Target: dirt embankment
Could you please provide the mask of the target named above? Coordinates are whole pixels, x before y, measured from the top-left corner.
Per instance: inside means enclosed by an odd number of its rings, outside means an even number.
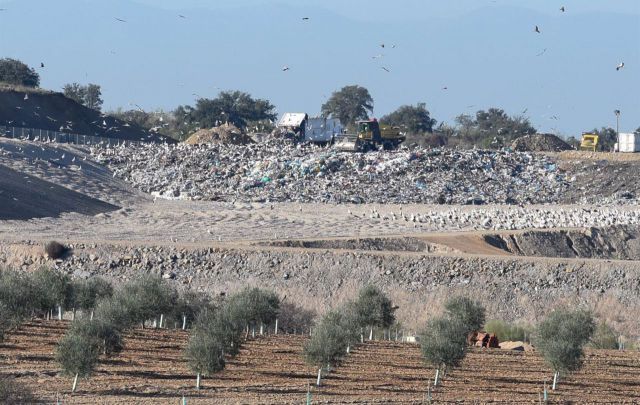
[[[522,233],[486,235],[485,240],[491,245],[513,254],[525,256],[534,256],[576,258],[613,259],[620,260],[640,260],[640,227],[634,226],[613,226],[602,228],[590,228],[585,230],[531,231]]]
[[[96,136],[133,141],[158,142],[164,142],[175,143],[173,139],[157,134],[152,133],[133,124],[128,124],[118,119],[109,116],[103,115],[98,111],[85,107],[59,93],[35,89],[22,88],[18,89],[6,86],[0,86],[0,126],[41,129],[73,134]]]
[[[0,263],[28,270],[44,265],[55,266],[79,279],[98,274],[119,282],[146,272],[161,275],[182,287],[219,294],[233,292],[248,286],[258,286],[271,289],[306,308],[323,312],[353,298],[362,286],[371,283],[381,287],[400,307],[397,313],[403,324],[416,330],[422,327],[427,319],[438,314],[444,300],[454,294],[466,294],[479,300],[487,307],[489,319],[519,320],[536,323],[553,308],[566,305],[591,307],[603,319],[628,336],[638,336],[640,321],[636,315],[640,312],[640,266],[635,261],[618,261],[480,256],[431,255],[423,253],[308,250],[281,248],[213,249],[185,249],[169,246],[148,246],[130,247],[110,245],[74,245],[72,257],[58,264],[42,260],[42,245],[15,244],[0,246]]]

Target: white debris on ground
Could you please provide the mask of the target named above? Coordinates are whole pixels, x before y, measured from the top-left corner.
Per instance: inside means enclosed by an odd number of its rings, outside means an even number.
[[[92,153],[97,161],[108,165],[117,177],[121,178],[145,192],[165,197],[220,201],[364,203],[490,204],[532,204],[556,202],[569,185],[569,181],[550,157],[522,152],[471,150],[430,149],[387,151],[360,153],[339,152],[327,148],[279,142],[240,146],[223,144],[194,146],[186,145],[149,145],[93,149]]]

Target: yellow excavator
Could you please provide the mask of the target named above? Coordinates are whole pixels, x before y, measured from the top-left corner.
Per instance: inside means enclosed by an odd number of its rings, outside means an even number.
[[[353,134],[342,134],[336,137],[334,145],[335,148],[342,151],[365,152],[371,150],[375,150],[381,147],[385,150],[392,150],[397,148],[406,138],[404,134],[396,127],[388,126],[380,123],[374,118],[367,120],[361,120],[356,122],[357,133]]]

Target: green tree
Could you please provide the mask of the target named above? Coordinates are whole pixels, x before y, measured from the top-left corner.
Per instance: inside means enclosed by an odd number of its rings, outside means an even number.
[[[151,275],[144,275],[125,285],[114,294],[114,299],[120,303],[125,307],[129,317],[134,322],[139,322],[144,328],[144,322],[157,316],[169,314],[177,299],[177,294],[162,278]]]
[[[274,292],[265,290],[258,288],[247,288],[231,296],[227,305],[234,314],[234,318],[243,320],[248,326],[264,325],[268,325],[275,321],[279,312],[280,301],[278,297]]]
[[[250,94],[239,91],[223,91],[214,99],[201,98],[197,100],[195,108],[188,106],[179,106],[174,113],[179,121],[181,116],[188,125],[206,128],[210,128],[222,123],[229,122],[240,128],[245,128],[248,121],[271,120],[276,120],[275,106],[271,104],[268,100],[252,98]]]
[[[111,297],[113,294],[113,288],[110,282],[98,277],[93,277],[88,279],[73,282],[73,308],[78,308],[87,311],[92,310],[96,307],[98,300]]]
[[[99,85],[95,84],[82,85],[74,82],[63,86],[63,94],[69,98],[88,108],[100,111],[103,103],[101,96],[101,88]]]
[[[428,322],[424,331],[420,337],[420,342],[422,354],[425,361],[429,364],[435,367],[438,371],[446,367],[458,367],[465,356],[467,348],[466,333],[466,326],[457,318],[441,317],[432,319]]]
[[[72,335],[81,336],[95,343],[99,351],[103,352],[106,356],[121,351],[123,347],[122,331],[108,320],[97,318],[92,319],[86,318],[72,322],[68,333]]]
[[[33,282],[27,274],[21,273],[11,270],[3,269],[0,273],[0,302],[3,306],[2,317],[6,319],[4,322],[6,326],[6,331],[20,324],[25,318],[29,317],[40,303],[40,299],[34,287]]]
[[[620,335],[609,325],[605,322],[599,323],[590,343],[592,348],[599,349],[618,349],[618,340]]]
[[[575,311],[565,310],[556,310],[549,314],[539,325],[536,334],[535,345],[544,358],[551,366],[554,371],[554,383],[560,372],[569,372],[578,370],[582,365],[582,360],[584,355],[583,346],[588,343],[595,330],[595,323],[592,315],[589,311],[579,310]]]
[[[437,121],[431,117],[425,103],[418,103],[416,106],[406,105],[400,107],[395,111],[381,118],[381,122],[390,125],[400,127],[409,132],[414,134],[421,133],[432,133],[435,125]]]
[[[485,319],[485,309],[481,304],[466,297],[461,296],[457,296],[448,299],[444,305],[446,314],[451,318],[459,320],[465,329],[464,336],[465,340],[469,333],[481,330],[484,325]]]
[[[5,82],[10,84],[27,86],[28,87],[38,87],[40,83],[40,78],[38,74],[35,70],[19,60],[9,58],[0,59],[0,82]]]
[[[75,392],[78,377],[86,377],[91,374],[97,362],[99,353],[98,350],[99,342],[95,339],[89,339],[87,336],[68,333],[59,343],[56,352],[56,359],[62,368],[64,374],[75,377],[72,388],[72,392]]]
[[[335,365],[346,353],[347,347],[356,342],[358,337],[350,323],[351,323],[351,318],[336,310],[327,313],[322,317],[313,329],[311,337],[304,347],[304,353],[306,361],[310,364],[315,365],[321,368],[327,365]]]
[[[197,374],[196,384],[196,388],[200,388],[201,375],[208,376],[224,369],[225,365],[224,354],[225,342],[220,341],[216,335],[209,333],[211,329],[207,328],[203,329],[196,327],[192,333],[185,349],[185,357],[191,370]]]
[[[456,136],[461,138],[462,143],[470,146],[491,147],[500,147],[513,140],[524,135],[533,134],[537,131],[531,124],[527,117],[521,116],[510,116],[506,114],[504,110],[496,108],[490,108],[486,111],[482,110],[477,111],[474,117],[464,114],[457,117],[455,121],[458,126]]]
[[[45,313],[59,306],[61,311],[65,308],[72,306],[73,292],[72,284],[69,276],[58,271],[45,268],[41,268],[33,274],[33,287],[36,292],[39,299],[37,309]]]
[[[353,305],[354,322],[357,326],[362,328],[367,327],[371,328],[373,327],[388,328],[395,322],[394,308],[390,299],[378,288],[372,285],[369,285],[360,290],[357,298]],[[372,331],[369,338],[372,338]]]
[[[617,133],[615,129],[608,127],[603,127],[600,129],[595,128],[589,133],[595,134],[599,136],[598,142],[598,146],[601,151],[609,151],[613,150],[615,143],[617,143]]]
[[[356,120],[364,119],[368,118],[368,112],[373,112],[373,100],[369,92],[366,88],[356,85],[344,86],[341,90],[333,93],[331,97],[322,105],[321,110],[323,115],[327,117],[331,116],[339,119],[342,124],[346,126],[354,124]]]

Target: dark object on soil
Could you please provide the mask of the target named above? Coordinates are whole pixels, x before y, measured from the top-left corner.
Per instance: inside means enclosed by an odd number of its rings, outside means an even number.
[[[49,258],[54,259],[58,259],[63,257],[67,250],[67,248],[58,242],[54,241],[49,241],[45,246],[45,251]]]

